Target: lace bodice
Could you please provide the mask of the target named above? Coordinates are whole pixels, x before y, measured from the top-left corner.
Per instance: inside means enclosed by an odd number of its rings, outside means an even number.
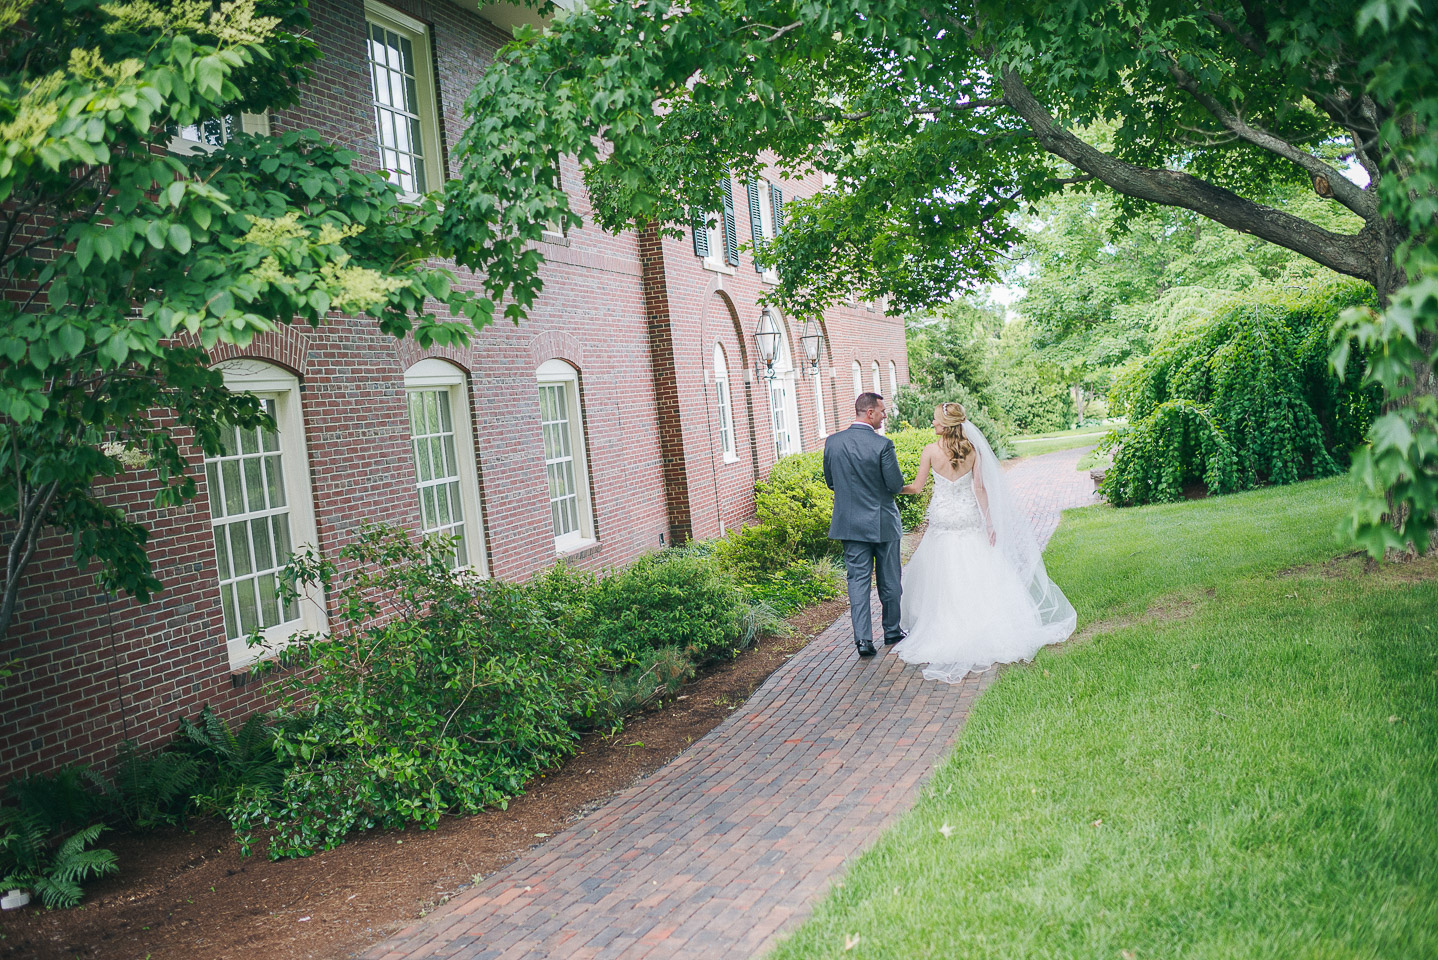
[[[973,475],[972,471],[952,481],[935,472],[933,492],[928,509],[929,532],[980,533],[984,531],[985,526],[974,489]]]

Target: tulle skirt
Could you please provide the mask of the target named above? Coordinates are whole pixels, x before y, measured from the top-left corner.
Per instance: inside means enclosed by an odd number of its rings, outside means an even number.
[[[1076,614],[1040,566],[1033,583],[1025,584],[998,548],[990,545],[984,535],[975,531],[937,531],[930,529],[903,571],[901,623],[908,635],[897,647],[898,656],[907,663],[925,664],[924,678],[956,683],[973,670],[981,670],[993,664],[1030,660],[1041,647],[1067,639],[1076,627]]]

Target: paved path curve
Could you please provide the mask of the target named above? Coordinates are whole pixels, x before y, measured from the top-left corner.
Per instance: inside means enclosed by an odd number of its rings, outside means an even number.
[[[510,960],[549,958],[729,960],[761,954],[802,919],[847,863],[912,803],[934,764],[946,755],[974,700],[996,675],[995,669],[955,685],[927,682],[888,648],[872,661],[860,661],[854,652],[846,613],[773,675],[742,707],[667,766],[629,788],[596,812],[362,956],[372,960],[439,958]],[[1094,502],[1088,474],[1073,470],[1082,451],[1065,451],[1020,460],[1008,475],[1046,544],[1062,509]]]

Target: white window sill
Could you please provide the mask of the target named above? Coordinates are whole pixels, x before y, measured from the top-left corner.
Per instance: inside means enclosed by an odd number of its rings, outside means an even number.
[[[542,242],[558,246],[569,247],[571,242],[569,237],[560,232],[547,229],[542,232],[541,240]]]
[[[705,258],[702,262],[703,268],[706,270],[730,276],[734,276],[736,272],[734,268],[728,265],[722,261],[711,258]]]
[[[562,558],[581,553],[599,545],[599,541],[594,538],[584,538],[572,536],[555,539],[555,546],[556,554]]]
[[[723,456],[723,462],[726,464],[738,463],[740,459],[737,454],[725,453]]]

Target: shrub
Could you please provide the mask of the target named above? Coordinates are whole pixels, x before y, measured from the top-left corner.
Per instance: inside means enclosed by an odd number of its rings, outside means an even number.
[[[167,825],[183,823],[191,809],[194,792],[200,781],[201,766],[193,757],[170,751],[159,751],[143,754],[137,751],[133,743],[126,742],[119,750],[113,790],[109,797],[111,813],[127,828],[142,830]]]
[[[798,558],[789,549],[789,540],[782,531],[763,525],[751,525],[730,531],[725,538],[715,541],[713,558],[740,582],[746,584],[760,582],[785,569]]]
[[[766,479],[756,484],[756,516],[761,526],[769,527],[783,542],[788,557],[820,557],[833,554],[837,548],[837,543],[827,537],[833,509],[833,493],[824,481],[822,451],[813,451],[780,458]]]
[[[206,705],[193,721],[181,717],[174,748],[193,759],[199,767],[199,782],[193,800],[200,809],[209,813],[224,813],[242,797],[273,791],[281,785],[288,766],[276,752],[275,717],[256,711],[235,731]],[[304,717],[291,717],[288,724],[296,730],[307,722]]]
[[[454,546],[440,537],[415,543],[403,531],[368,525],[338,556],[346,572],[330,634],[300,636],[280,656],[281,664],[305,666],[280,680],[290,708],[305,703],[310,723],[277,729],[276,747],[294,764],[278,787],[240,798],[229,812],[244,851],[248,852],[261,825],[275,828],[267,849],[271,858],[303,855],[340,844],[351,831],[415,823],[432,828],[445,811],[474,812],[518,794],[529,777],[572,753],[576,743],[575,722],[593,712],[600,698],[597,681],[606,658],[593,644],[553,630],[554,610],[526,587],[456,575],[447,568]],[[330,562],[304,553],[290,565],[294,581],[332,583],[337,572]]]
[[[714,562],[676,552],[661,551],[639,559],[629,568],[598,580],[588,604],[588,634],[620,664],[638,664],[646,652],[669,646],[679,646],[697,666],[735,656],[752,638],[745,636],[746,602],[733,577]]]
[[[1360,444],[1381,400],[1376,388],[1361,386],[1363,370],[1353,366],[1341,380],[1328,369],[1328,335],[1340,313],[1350,306],[1373,303],[1373,290],[1359,281],[1338,280],[1312,293],[1293,294],[1268,289],[1235,298],[1211,319],[1179,331],[1119,378],[1109,396],[1111,405],[1127,414],[1131,427],[1105,439],[1105,446],[1114,451],[1114,466],[1105,479],[1104,494],[1117,505],[1178,499],[1183,482],[1201,477],[1209,492],[1217,493],[1333,475]]]
[[[843,595],[846,589],[845,573],[841,565],[832,558],[800,559],[774,574],[741,584],[749,599],[767,604],[780,615],[785,616],[810,605]]]
[[[669,646],[643,652],[630,668],[612,676],[605,683],[599,706],[594,715],[592,726],[596,728],[607,727],[612,730],[617,729],[625,717],[641,711],[654,703],[674,694],[686,682],[694,676],[695,666],[685,651],[677,647]]]

